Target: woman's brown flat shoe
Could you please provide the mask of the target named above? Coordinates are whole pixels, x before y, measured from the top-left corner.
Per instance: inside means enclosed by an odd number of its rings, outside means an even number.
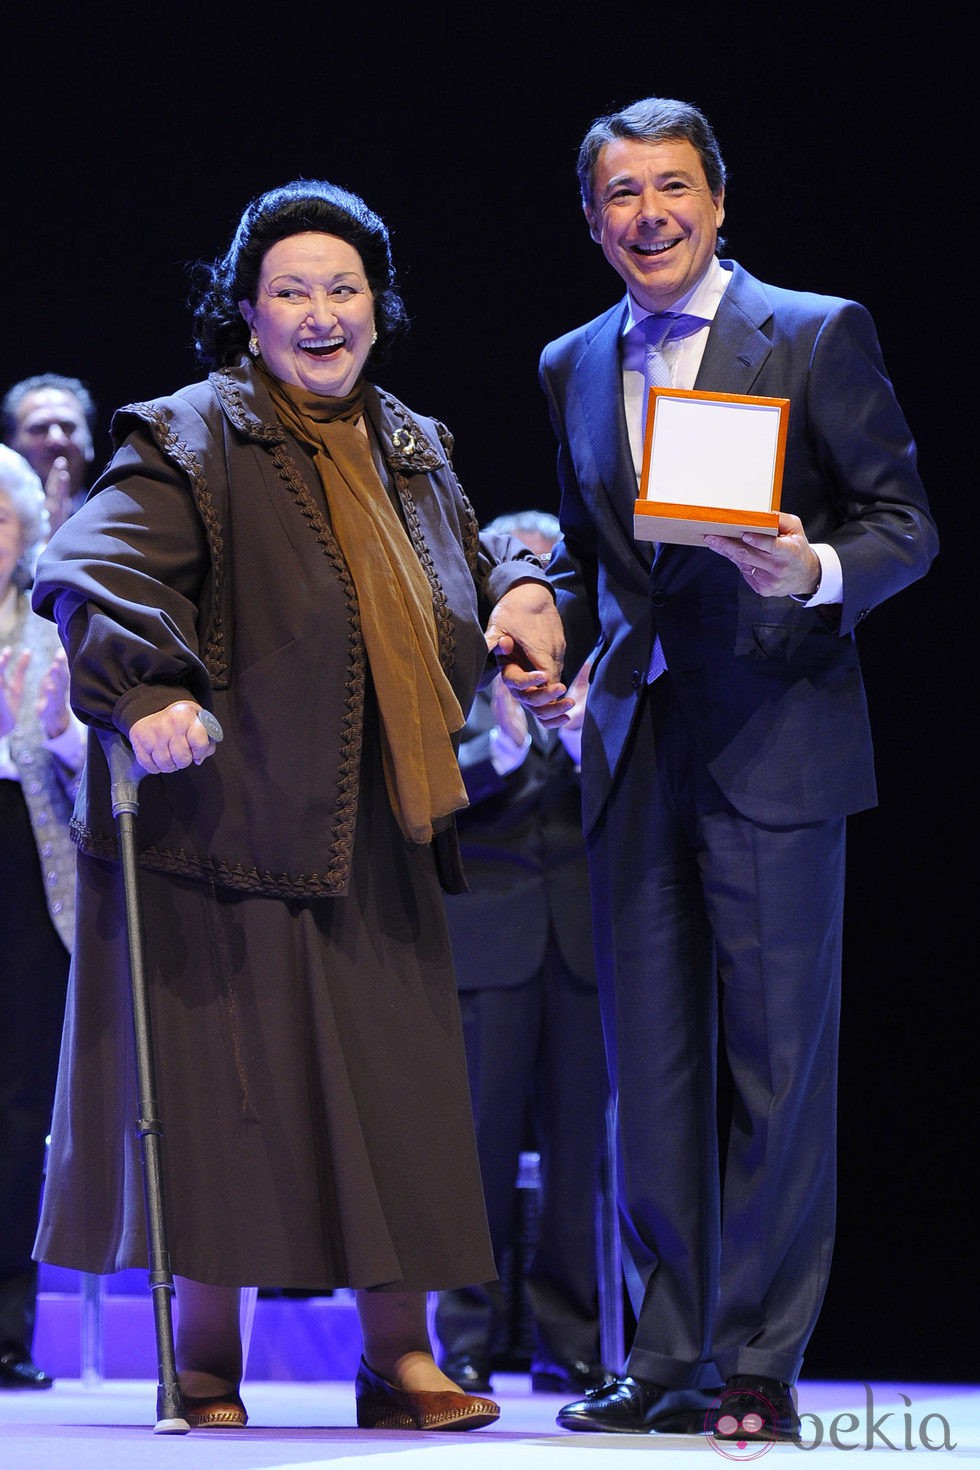
[[[496,1421],[500,1412],[499,1406],[491,1399],[450,1391],[411,1391],[397,1388],[374,1373],[362,1357],[355,1381],[357,1425],[361,1428],[401,1429],[441,1431],[466,1431],[486,1426]]]
[[[248,1418],[247,1413],[237,1390],[228,1390],[221,1394],[209,1397],[195,1397],[183,1394],[184,1418],[190,1428],[245,1428]]]

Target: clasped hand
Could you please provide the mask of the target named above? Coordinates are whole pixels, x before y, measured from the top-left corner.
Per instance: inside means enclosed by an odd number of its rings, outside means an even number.
[[[485,632],[488,649],[492,652],[505,685],[525,708],[531,710],[544,725],[563,725],[575,701],[566,697],[566,687],[560,680],[565,648],[564,633],[552,592],[541,582],[527,581],[512,586],[495,606]]]

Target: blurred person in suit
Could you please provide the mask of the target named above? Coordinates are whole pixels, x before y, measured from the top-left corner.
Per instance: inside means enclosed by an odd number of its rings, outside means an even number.
[[[562,731],[548,731],[526,713],[498,678],[475,697],[460,741],[459,760],[470,805],[457,819],[470,893],[446,896],[488,1218],[498,1267],[510,1257],[517,1272],[518,1196],[515,1188],[521,1151],[533,1145],[541,1159],[540,1224],[520,1286],[532,1333],[531,1383],[534,1391],[581,1392],[611,1380],[599,1351],[596,1221],[607,1083],[596,982],[579,786],[580,731],[589,666],[586,662],[573,690],[580,704]],[[515,1348],[504,1279],[439,1293],[435,1317],[445,1373],[470,1392],[489,1391],[492,1367],[500,1367]],[[560,533],[557,518],[536,509],[497,517],[486,530],[518,537],[546,563]]]

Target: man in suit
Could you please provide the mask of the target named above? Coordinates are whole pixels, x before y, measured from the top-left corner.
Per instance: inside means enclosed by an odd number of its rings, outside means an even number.
[[[539,369],[559,447],[562,539],[550,564],[568,641],[566,671],[598,640],[583,730],[583,795],[601,1002],[618,1118],[624,1250],[637,1324],[624,1375],[608,1389],[564,1406],[557,1421],[568,1429],[634,1432],[710,1429],[719,1439],[800,1439],[795,1384],[823,1300],[834,1239],[836,1102],[846,815],[876,804],[871,738],[854,628],[875,606],[925,573],[939,547],[910,432],[893,392],[870,315],[856,302],[771,287],[721,255],[725,170],[712,128],[696,108],[672,99],[647,98],[592,124],[579,150],[578,175],[589,231],[628,290],[617,306],[545,347]],[[634,536],[647,315],[683,312],[685,332],[662,348],[674,388],[788,399],[790,407],[778,531],[654,546]],[[563,719],[561,688],[507,660],[508,643],[497,653],[508,683],[550,728]],[[733,1082],[721,1164],[717,1114],[719,1025]]]
[[[596,1221],[608,1085],[596,986],[578,772],[581,717],[588,669],[573,688],[581,698],[575,716],[561,731],[544,730],[497,680],[477,696],[461,736],[459,760],[470,805],[457,819],[469,892],[446,899],[459,991],[479,1154],[493,1245],[498,1265],[515,1256],[515,1187],[520,1153],[533,1145],[541,1160],[540,1213],[536,1240],[521,1283],[532,1335],[531,1381],[534,1391],[574,1394],[612,1380],[599,1358]],[[491,1367],[506,1360],[514,1321],[500,1281],[440,1293],[435,1318],[443,1371],[468,1392],[489,1392]],[[556,517],[533,509],[499,517],[486,529],[517,536],[546,562],[560,531]]]

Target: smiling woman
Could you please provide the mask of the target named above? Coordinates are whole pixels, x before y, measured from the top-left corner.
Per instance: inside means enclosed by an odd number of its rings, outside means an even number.
[[[357,251],[344,240],[331,235],[310,232],[289,237],[272,246],[264,258],[255,302],[243,300],[239,307],[252,332],[249,346],[253,357],[262,356],[270,371],[283,381],[313,392],[339,397],[348,394],[360,376],[375,338],[373,296]]]
[[[426,1291],[494,1277],[469,1096],[456,987],[441,889],[462,886],[453,813],[465,803],[454,738],[488,664],[487,626],[522,646],[547,649],[545,677],[558,678],[561,626],[542,566],[519,540],[483,535],[451,465],[449,433],[366,378],[405,319],[383,222],[360,198],[325,181],[298,180],[250,203],[225,256],[201,269],[195,316],[197,352],[211,375],[166,398],[126,406],[112,420],[116,454],[84,505],[52,539],[37,571],[35,609],[58,622],[71,664],[72,704],[93,729],[121,729],[146,773],[140,804],[142,900],[163,1146],[163,1182],[177,1301],[176,1357],[185,1418],[192,1427],[245,1426],[238,1302],[241,1286],[356,1290],[365,1350],[354,1393],[361,1427],[468,1430],[497,1419],[494,1401],[463,1393],[435,1365],[427,1332]],[[87,783],[78,814],[80,901],[66,1045],[58,1086],[38,1258],[98,1274],[146,1263],[136,1141],[120,1079],[132,1075],[125,926],[105,761],[92,735]],[[199,716],[212,711],[225,733],[219,747]],[[80,1221],[74,1200],[99,1201]]]

